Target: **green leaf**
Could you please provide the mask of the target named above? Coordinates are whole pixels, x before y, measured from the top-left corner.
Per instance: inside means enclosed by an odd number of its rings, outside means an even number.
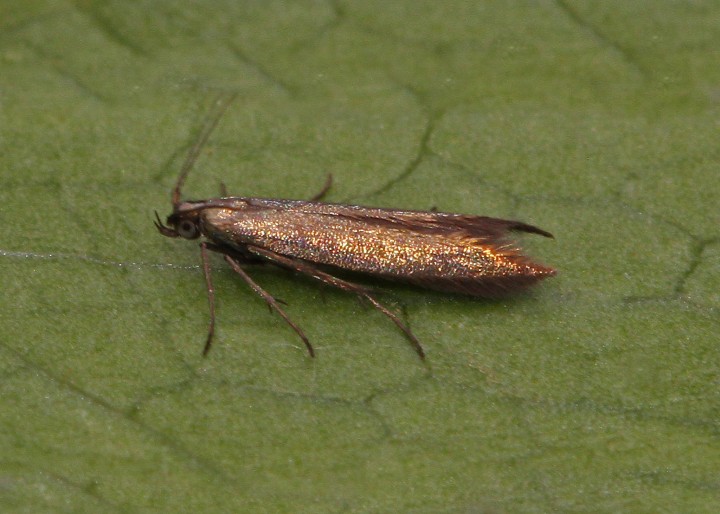
[[[567,511],[714,512],[720,499],[718,464],[720,256],[720,129],[720,8],[714,2],[279,2],[48,2],[6,2],[0,6],[0,266],[0,510],[10,512],[485,512]],[[235,195],[309,199],[333,175],[329,201],[470,213],[524,220],[555,233],[556,240],[523,237],[528,254],[559,269],[559,275],[515,299],[491,302],[378,283],[382,300],[401,313],[428,351],[423,364],[393,323],[349,295],[268,266],[247,269],[264,288],[288,303],[287,311],[314,343],[319,356],[310,360],[296,335],[216,257],[211,263],[218,301],[218,333],[212,353],[201,356],[209,316],[197,245],[160,237],[153,224],[155,209],[165,216],[178,170],[219,90],[239,93],[198,160],[183,192],[191,199],[217,196],[221,180]]]

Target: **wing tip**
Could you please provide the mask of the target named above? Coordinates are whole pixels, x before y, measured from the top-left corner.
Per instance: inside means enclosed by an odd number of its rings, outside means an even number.
[[[508,230],[512,231],[516,231],[537,234],[545,237],[554,239],[554,235],[549,232],[532,225],[521,222],[513,222],[509,227],[508,225]]]

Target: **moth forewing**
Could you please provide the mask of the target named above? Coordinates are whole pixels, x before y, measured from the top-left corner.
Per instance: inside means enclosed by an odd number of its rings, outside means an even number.
[[[498,297],[529,285],[555,273],[553,269],[533,262],[524,257],[506,234],[511,230],[551,235],[535,227],[521,223],[493,218],[417,211],[406,211],[310,202],[249,198],[227,198],[202,211],[201,217],[208,237],[241,252],[249,244],[287,257],[384,278],[405,281],[440,291],[462,293],[475,296]]]
[[[213,339],[215,323],[214,294],[207,254],[208,250],[223,254],[226,261],[264,301],[286,321],[302,340],[311,356],[316,354],[304,332],[289,317],[277,301],[248,275],[243,266],[248,264],[269,263],[304,274],[337,288],[354,293],[367,300],[402,330],[419,356],[424,359],[425,353],[417,338],[395,313],[377,301],[366,287],[335,277],[329,270],[343,270],[385,279],[398,280],[440,291],[484,297],[499,297],[527,287],[556,273],[554,269],[534,262],[523,255],[508,234],[514,231],[553,237],[549,232],[521,222],[487,217],[429,211],[398,210],[312,201],[234,197],[192,201],[181,201],[181,188],[197,156],[235,95],[219,95],[214,113],[208,117],[184,163],[171,196],[173,210],[164,225],[158,218],[155,224],[162,236],[190,239],[202,237],[201,252],[210,308],[210,324],[203,353],[207,355]],[[329,181],[315,200],[324,195],[330,185]]]

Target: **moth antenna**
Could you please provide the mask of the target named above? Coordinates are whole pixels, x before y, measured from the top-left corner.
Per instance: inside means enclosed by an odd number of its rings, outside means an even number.
[[[179,206],[181,195],[181,190],[187,176],[191,170],[199,154],[224,113],[230,104],[238,94],[224,92],[218,94],[214,101],[214,110],[209,113],[197,139],[190,150],[183,164],[171,197],[173,207]]]

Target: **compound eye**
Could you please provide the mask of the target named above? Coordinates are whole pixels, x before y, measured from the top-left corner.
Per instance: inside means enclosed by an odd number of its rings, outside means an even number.
[[[178,234],[182,237],[188,239],[195,239],[199,237],[200,233],[199,229],[197,225],[191,221],[187,220],[183,220],[176,225],[176,229]]]

